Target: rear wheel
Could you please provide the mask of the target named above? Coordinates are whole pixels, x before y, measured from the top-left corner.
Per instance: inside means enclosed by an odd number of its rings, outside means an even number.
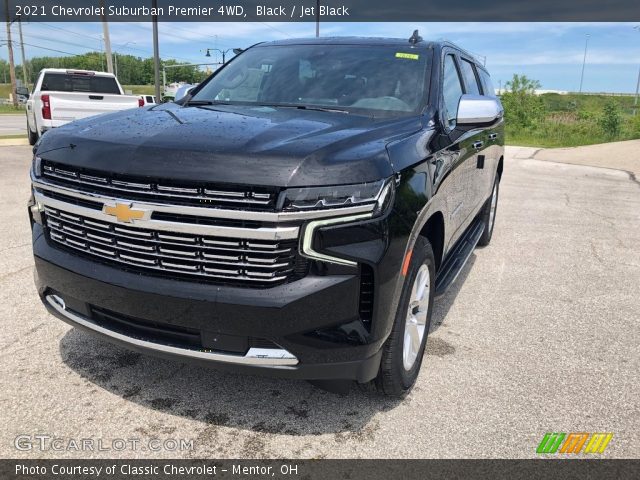
[[[32,131],[30,127],[28,117],[27,118],[27,128],[28,140],[30,145],[35,145],[36,141],[37,143],[38,138],[37,127],[35,132]]]
[[[373,381],[378,391],[390,396],[402,397],[408,393],[414,385],[420,370],[431,320],[435,287],[435,263],[433,251],[429,242],[424,237],[419,237],[414,247],[392,331],[384,346],[380,369],[377,378]]]
[[[486,202],[480,215],[484,224],[484,231],[478,242],[478,246],[485,246],[490,243],[494,226],[497,209],[499,190],[499,177],[497,174],[496,176],[491,196]]]

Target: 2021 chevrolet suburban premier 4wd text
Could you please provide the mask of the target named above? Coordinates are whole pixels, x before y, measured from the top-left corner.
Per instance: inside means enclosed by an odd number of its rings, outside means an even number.
[[[411,390],[420,369],[435,296],[446,290],[476,245],[487,245],[491,238],[503,165],[503,114],[486,69],[469,54],[449,42],[425,42],[415,32],[411,39],[328,38],[260,43],[239,54],[178,102],[87,118],[47,132],[34,148],[30,209],[37,288],[47,310],[63,320],[127,347],[242,372],[255,372],[310,380],[327,387],[353,382],[370,383],[386,394],[400,396]]]

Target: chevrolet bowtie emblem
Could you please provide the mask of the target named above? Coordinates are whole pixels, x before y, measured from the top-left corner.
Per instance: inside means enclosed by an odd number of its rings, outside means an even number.
[[[133,220],[137,219],[137,220],[141,219],[145,216],[146,210],[136,210],[131,208],[130,204],[122,203],[116,203],[115,206],[105,204],[102,211],[106,214],[111,215],[116,217],[118,221],[128,223],[132,223]]]

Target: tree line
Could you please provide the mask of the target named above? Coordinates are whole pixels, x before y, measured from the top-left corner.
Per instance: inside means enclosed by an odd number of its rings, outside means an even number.
[[[55,68],[78,69],[101,71],[106,71],[106,62],[104,52],[90,52],[82,55],[55,57],[44,56],[32,58],[26,62],[29,84],[32,85],[35,81],[39,72],[44,68]],[[117,64],[117,75],[121,84],[128,85],[146,85],[154,83],[154,65],[153,58],[144,58],[131,55],[114,54],[114,72]],[[184,62],[170,60],[161,60],[161,66],[185,65],[180,67],[166,69],[166,77],[167,83],[182,81],[193,83],[201,82],[208,74],[194,66],[187,66]],[[0,82],[9,83],[9,66],[7,61],[0,59]],[[22,70],[19,63],[16,67],[16,77],[22,80]]]

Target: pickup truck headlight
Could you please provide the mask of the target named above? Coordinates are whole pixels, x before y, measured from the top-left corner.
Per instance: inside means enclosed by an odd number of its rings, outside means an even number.
[[[33,157],[32,166],[32,170],[34,174],[36,177],[41,175],[42,173],[42,169],[41,165],[42,161],[41,157],[34,155]]]
[[[319,187],[305,188],[286,190],[285,209],[291,210],[332,208],[333,209],[350,206],[371,204],[372,208],[368,212],[315,220],[308,222],[303,228],[300,246],[301,254],[309,258],[344,265],[357,266],[356,262],[349,260],[323,254],[313,249],[313,240],[315,231],[321,227],[370,219],[381,215],[387,208],[392,200],[395,182],[391,179],[355,185],[346,185],[334,187]]]

